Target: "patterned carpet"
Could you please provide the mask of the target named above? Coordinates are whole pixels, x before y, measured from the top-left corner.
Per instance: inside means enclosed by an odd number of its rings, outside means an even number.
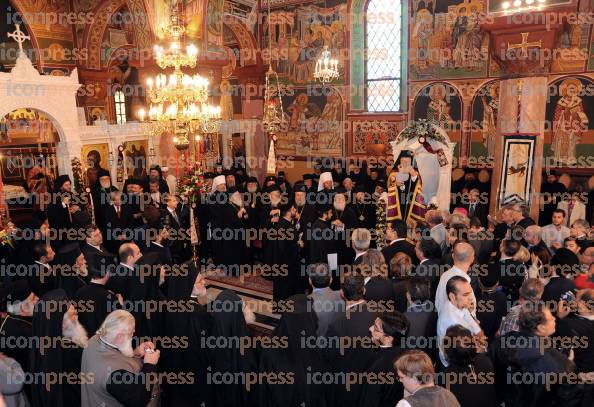
[[[249,308],[253,310],[256,316],[256,322],[250,326],[255,335],[270,335],[280,316],[272,313],[272,282],[258,275],[253,275],[238,277],[233,277],[227,276],[222,273],[209,273],[206,279],[207,295],[212,301],[223,290],[230,289],[240,296],[244,302]]]

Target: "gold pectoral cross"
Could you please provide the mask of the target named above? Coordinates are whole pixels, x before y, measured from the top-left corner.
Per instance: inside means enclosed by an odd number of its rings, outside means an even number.
[[[528,42],[528,37],[530,33],[526,32],[521,33],[522,37],[522,42],[517,44],[512,44],[508,42],[508,50],[521,49],[522,51],[521,53],[522,57],[528,57],[528,48],[542,48],[542,40],[537,41],[533,42]]]

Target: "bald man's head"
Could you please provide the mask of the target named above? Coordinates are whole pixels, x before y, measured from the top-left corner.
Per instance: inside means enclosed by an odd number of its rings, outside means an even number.
[[[454,247],[452,255],[455,264],[471,264],[474,260],[474,250],[472,246],[468,243],[464,242],[458,242]]]

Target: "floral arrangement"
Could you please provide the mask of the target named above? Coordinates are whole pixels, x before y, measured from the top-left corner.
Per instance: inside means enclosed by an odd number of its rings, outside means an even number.
[[[396,142],[400,142],[404,140],[410,140],[418,137],[419,143],[424,144],[428,140],[434,140],[441,143],[446,144],[446,139],[441,134],[435,124],[425,119],[419,119],[414,121],[401,132],[397,138]]]
[[[386,239],[385,235],[387,226],[386,221],[386,213],[387,197],[382,196],[377,199],[376,204],[376,241],[377,249],[380,250],[385,246]]]
[[[193,173],[195,174],[190,174],[182,176],[178,179],[177,187],[177,191],[179,195],[183,198],[187,199],[188,203],[193,203],[197,202],[199,195],[207,193],[206,186],[203,175],[198,172]]]
[[[75,191],[80,192],[84,191],[84,187],[83,174],[81,161],[76,157],[71,160],[72,171],[73,173],[73,184]]]
[[[12,237],[14,230],[14,225],[13,225],[9,222],[7,226],[5,228],[0,230],[0,246],[8,246],[12,248],[13,249],[15,248],[14,243]]]

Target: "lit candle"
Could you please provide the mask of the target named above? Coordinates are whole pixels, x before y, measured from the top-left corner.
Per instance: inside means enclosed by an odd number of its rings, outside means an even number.
[[[142,109],[139,109],[138,113],[140,117],[140,120],[141,122],[145,120],[144,119],[146,113],[144,108],[140,108]]]

